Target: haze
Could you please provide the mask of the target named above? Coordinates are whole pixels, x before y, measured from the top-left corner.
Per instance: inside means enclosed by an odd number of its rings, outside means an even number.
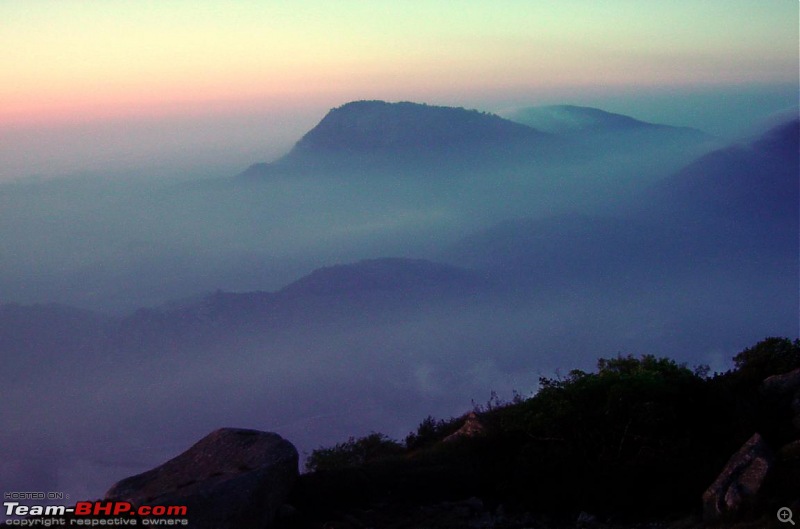
[[[767,336],[798,337],[798,4],[794,2],[676,0],[656,5],[637,2],[471,2],[453,9],[452,2],[33,2],[0,3],[0,175],[0,355],[3,395],[0,417],[0,490],[68,491],[74,498],[99,497],[114,481],[161,463],[216,427],[235,426],[278,431],[305,452],[377,429],[399,439],[427,415],[459,415],[491,395],[535,392],[539,376],[575,368],[590,369],[600,356],[652,353],[724,371],[735,353]]]

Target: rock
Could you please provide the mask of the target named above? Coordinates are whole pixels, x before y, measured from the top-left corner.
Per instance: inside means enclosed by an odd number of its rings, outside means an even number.
[[[452,434],[444,438],[441,442],[450,442],[465,438],[471,438],[483,434],[484,430],[484,427],[480,420],[475,412],[470,412],[467,416],[464,425],[458,430]]]
[[[293,445],[276,434],[244,429],[223,428],[213,432],[176,457],[157,467],[141,474],[124,479],[113,486],[106,494],[106,500],[128,501],[136,505],[186,505],[189,527],[197,529],[263,529],[270,527],[280,507],[284,504],[298,474],[298,453]]]
[[[791,394],[800,391],[800,368],[799,368],[787,373],[771,376],[765,379],[762,384],[762,390],[769,393],[786,394]]]
[[[787,373],[771,376],[765,379],[762,384],[761,389],[766,393],[781,395],[789,395],[792,399],[790,405],[793,413],[792,424],[797,431],[800,431],[800,368]]]
[[[769,448],[757,432],[732,456],[717,479],[703,494],[703,512],[705,521],[714,522],[734,516],[740,512],[755,499],[772,465],[772,456]]]
[[[778,450],[778,455],[781,460],[796,460],[800,459],[800,440],[795,440],[785,445]]]

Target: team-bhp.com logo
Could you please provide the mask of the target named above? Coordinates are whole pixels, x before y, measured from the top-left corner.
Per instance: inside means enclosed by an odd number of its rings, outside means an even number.
[[[19,502],[7,501],[3,504],[6,517],[28,517],[25,519],[7,520],[6,523],[12,525],[27,526],[44,525],[36,523],[36,519],[31,517],[48,517],[56,519],[61,522],[54,525],[139,525],[138,521],[143,525],[188,525],[188,520],[176,517],[186,517],[188,507],[176,505],[146,505],[136,506],[129,502],[121,501],[87,501],[77,502],[74,507],[68,507],[61,505],[23,505]]]

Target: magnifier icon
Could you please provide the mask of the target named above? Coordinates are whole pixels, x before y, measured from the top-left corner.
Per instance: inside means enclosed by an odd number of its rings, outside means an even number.
[[[793,514],[790,508],[786,507],[781,507],[777,512],[777,517],[780,522],[785,523],[791,523],[794,527],[795,523],[793,520]]]

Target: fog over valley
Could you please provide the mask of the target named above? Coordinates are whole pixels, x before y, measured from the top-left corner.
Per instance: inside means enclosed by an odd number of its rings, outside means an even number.
[[[241,152],[214,167],[216,151],[185,153],[187,164],[166,163],[148,173],[146,164],[65,177],[18,178],[0,183],[0,355],[4,405],[0,409],[0,489],[65,490],[78,499],[99,497],[111,483],[165,461],[219,425],[276,431],[305,451],[376,430],[401,439],[426,415],[460,416],[495,391],[503,398],[536,392],[538,379],[575,368],[591,370],[598,356],[651,353],[724,372],[733,354],[767,336],[798,336],[799,147],[797,110],[776,95],[759,108],[749,107],[728,125],[694,112],[657,122],[621,109],[536,101],[497,113],[417,102],[351,101],[318,115],[288,143],[278,132],[257,141],[240,130]],[[210,138],[236,129],[231,125],[203,133]],[[254,156],[230,171],[243,154]],[[647,106],[633,98],[631,110]]]

